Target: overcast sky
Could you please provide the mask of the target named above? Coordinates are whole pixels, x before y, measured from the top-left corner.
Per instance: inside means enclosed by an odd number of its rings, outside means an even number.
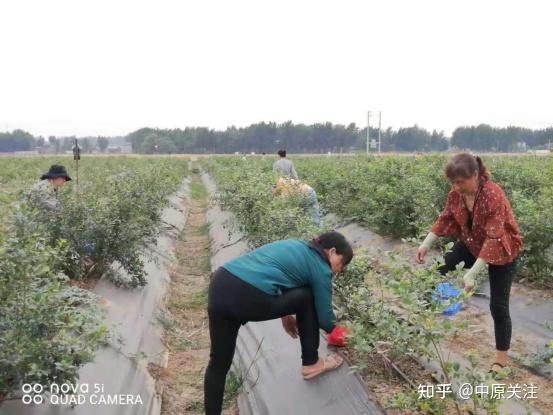
[[[457,126],[487,123],[498,126],[516,125],[539,128],[553,125],[552,7],[548,1],[437,1],[417,0],[349,1],[227,0],[221,1],[55,0],[4,0],[0,1],[0,131],[22,128],[36,135],[122,135],[144,126],[167,128],[202,126],[223,129],[230,125],[245,126],[259,121],[330,122],[366,126],[366,110],[382,111],[382,126],[396,128],[415,124],[449,133]]]

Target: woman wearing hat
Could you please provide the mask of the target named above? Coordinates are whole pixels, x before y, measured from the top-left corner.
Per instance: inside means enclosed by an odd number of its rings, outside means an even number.
[[[66,181],[72,180],[68,174],[65,167],[61,165],[51,165],[47,173],[43,174],[40,178],[41,181],[35,186],[33,193],[36,196],[32,199],[37,202],[37,205],[42,207],[50,212],[56,212],[58,207],[58,189],[64,185]]]
[[[47,172],[40,177],[40,182],[34,188],[27,197],[27,203],[32,207],[36,207],[41,208],[51,214],[58,214],[58,192],[60,188],[64,186],[66,182],[72,180],[68,174],[65,167],[61,165],[52,165]],[[95,262],[91,253],[95,245],[91,242],[85,241],[82,247],[77,248],[80,252],[84,252],[81,258],[85,273],[89,274],[94,268]]]

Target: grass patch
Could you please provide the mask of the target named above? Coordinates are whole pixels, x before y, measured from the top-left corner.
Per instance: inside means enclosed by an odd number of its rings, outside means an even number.
[[[207,191],[203,185],[200,181],[194,180],[190,185],[190,195],[192,199],[200,201],[204,200],[207,196]]]
[[[204,404],[203,400],[195,400],[191,402],[190,403],[187,409],[194,412],[203,413],[204,411]]]
[[[170,331],[177,327],[177,323],[171,314],[167,311],[161,310],[156,317],[158,323],[162,326],[165,331]]]
[[[207,255],[201,259],[201,268],[203,272],[207,273],[211,272],[211,255]]]
[[[170,301],[170,307],[173,308],[173,307],[180,310],[185,309],[193,309],[202,308],[206,306],[207,302],[207,292],[202,291],[198,292],[192,293],[184,298],[176,299]]]
[[[243,383],[243,379],[230,370],[226,379],[224,398],[223,401],[223,408],[225,409],[232,405],[237,397],[239,393]],[[188,405],[187,410],[194,412],[203,413],[204,411],[204,404],[203,400],[192,400]]]
[[[229,371],[228,376],[227,374],[224,396],[223,403],[223,407],[226,408],[235,401],[238,395],[243,384],[243,379],[241,375],[237,375],[234,371]]]
[[[182,333],[182,332],[175,336],[171,336],[170,340],[170,344],[173,349],[177,351],[186,351],[192,348],[193,348],[193,342],[190,340],[184,337]]]
[[[193,293],[187,301],[188,306],[192,308],[204,307],[207,303],[207,292],[204,291],[200,292]]]
[[[210,225],[209,223],[204,223],[198,227],[198,233],[203,236],[207,236],[209,235]]]

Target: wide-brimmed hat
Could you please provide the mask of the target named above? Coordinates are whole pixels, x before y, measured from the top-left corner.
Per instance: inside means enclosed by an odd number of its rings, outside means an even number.
[[[68,181],[72,180],[67,173],[66,168],[62,165],[51,165],[48,172],[44,174],[40,177],[40,180],[50,179],[54,179],[59,177],[63,177],[67,181]]]

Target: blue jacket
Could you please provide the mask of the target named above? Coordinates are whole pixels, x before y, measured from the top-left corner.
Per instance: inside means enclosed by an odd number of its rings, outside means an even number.
[[[303,241],[290,239],[269,243],[224,264],[223,268],[242,280],[271,295],[280,295],[284,290],[300,287],[309,287],[312,291],[320,327],[329,333],[335,326],[335,317],[332,306],[332,271],[323,254]]]

